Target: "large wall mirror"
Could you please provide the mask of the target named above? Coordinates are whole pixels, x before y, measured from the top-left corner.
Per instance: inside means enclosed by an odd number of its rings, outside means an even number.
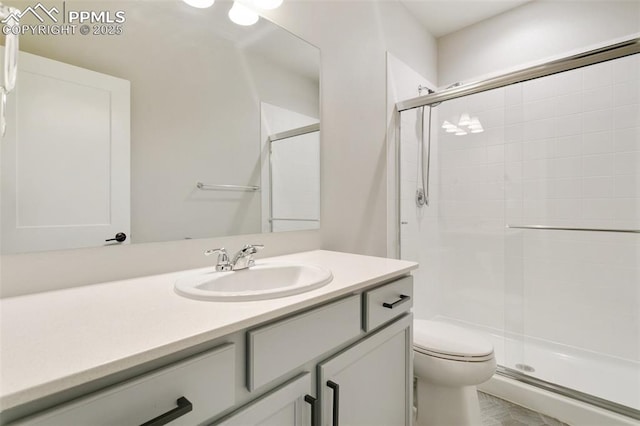
[[[8,97],[6,133],[2,140],[2,253],[14,253],[201,238],[242,234],[319,228],[320,201],[319,148],[319,49],[263,18],[250,27],[233,24],[227,15],[233,3],[219,0],[208,9],[196,9],[179,0],[102,2],[69,0],[48,2],[3,1],[24,11],[30,5],[35,13],[23,14],[20,24],[40,24],[50,32],[22,30],[16,90]],[[121,25],[90,22],[69,22],[69,11],[109,12],[112,20],[119,10],[126,19]],[[123,243],[114,240],[119,232],[127,236]],[[74,31],[59,29],[73,23]]]

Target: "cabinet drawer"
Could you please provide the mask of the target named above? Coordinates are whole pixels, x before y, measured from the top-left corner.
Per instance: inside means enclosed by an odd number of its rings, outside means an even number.
[[[413,276],[407,276],[364,293],[363,306],[364,304],[364,321],[363,326],[365,331],[369,331],[393,319],[410,310],[413,305]]]
[[[140,425],[169,412],[176,416],[171,425],[196,425],[235,405],[235,345],[229,344],[221,347],[93,394],[19,421],[14,425],[54,425],[58,426],[79,425],[104,426]]]
[[[285,374],[357,336],[361,333],[360,326],[361,316],[359,295],[355,295],[330,304],[273,324],[249,331],[247,336],[248,350],[248,357],[247,388],[252,391]]]

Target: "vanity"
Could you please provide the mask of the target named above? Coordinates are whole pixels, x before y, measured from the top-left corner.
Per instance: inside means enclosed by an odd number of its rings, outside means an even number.
[[[256,261],[256,265],[270,261],[321,266],[330,270],[334,278],[326,285],[301,294],[265,300],[224,302],[196,300],[175,293],[174,283],[186,274],[209,273],[214,269],[186,271],[4,299],[0,302],[2,324],[1,383],[2,424],[29,425],[199,425],[326,425],[349,424],[410,425],[412,410],[412,277],[408,274],[418,265],[411,262],[318,250]]]

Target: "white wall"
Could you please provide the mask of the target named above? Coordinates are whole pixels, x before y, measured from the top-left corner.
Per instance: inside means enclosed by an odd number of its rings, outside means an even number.
[[[573,52],[595,44],[636,33],[640,30],[640,1],[544,1],[536,0],[438,39],[438,65],[439,85],[443,87],[455,82],[468,82],[490,75],[501,74],[509,70],[535,64],[553,57],[564,56],[569,52]]]
[[[149,244],[25,255],[1,256],[1,290],[4,295],[19,294],[137,276],[205,265],[209,260],[200,255],[203,249],[224,245],[233,250],[248,242],[263,242],[268,246],[260,255],[265,256],[320,247],[351,252],[384,256],[386,252],[386,189],[387,175],[385,134],[385,52],[390,51],[422,74],[428,76],[436,76],[436,42],[397,1],[379,2],[285,1],[282,7],[269,13],[274,21],[320,48],[322,57],[321,80],[321,166],[322,186],[321,233],[311,231]]]

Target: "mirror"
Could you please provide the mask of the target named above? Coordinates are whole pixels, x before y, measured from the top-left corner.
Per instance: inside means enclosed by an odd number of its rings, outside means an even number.
[[[319,163],[319,50],[264,18],[247,28],[230,22],[227,14],[233,3],[219,0],[209,9],[196,9],[178,0],[164,1],[129,1],[3,2],[24,11],[20,19],[20,52],[16,90],[8,98],[7,131],[2,141],[2,253],[13,253],[189,239],[264,232],[318,228],[320,188]],[[83,22],[79,11],[91,11]]]

